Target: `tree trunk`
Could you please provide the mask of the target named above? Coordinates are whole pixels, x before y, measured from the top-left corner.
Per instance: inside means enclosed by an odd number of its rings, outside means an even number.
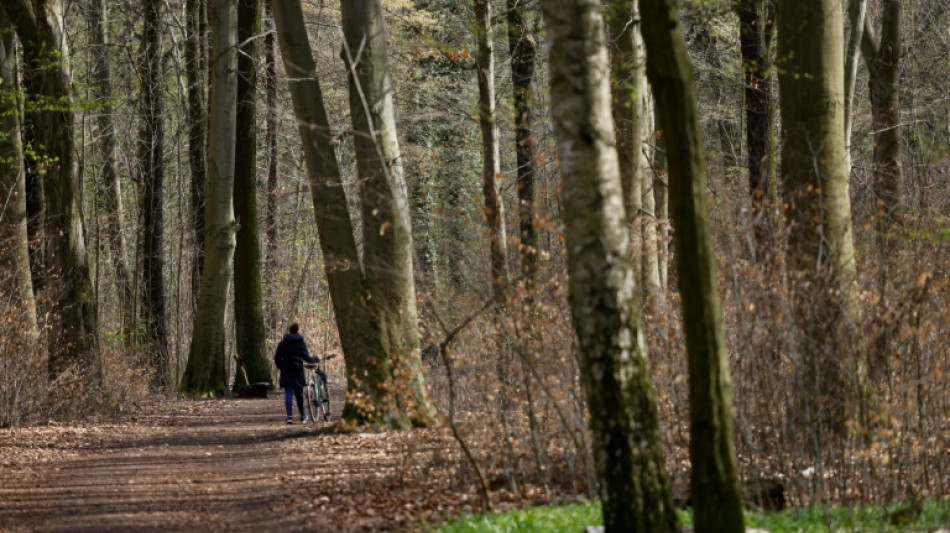
[[[265,0],[267,34],[264,39],[264,53],[265,61],[264,80],[266,100],[265,122],[266,126],[265,143],[267,154],[267,198],[265,212],[266,247],[265,252],[265,286],[268,287],[270,315],[268,319],[269,326],[277,330],[278,321],[275,291],[276,277],[274,273],[279,269],[278,260],[279,216],[280,210],[278,198],[280,185],[279,181],[278,120],[279,107],[276,65],[275,36],[271,0]]]
[[[241,357],[250,382],[267,382],[271,380],[271,364],[266,352],[266,337],[264,325],[261,274],[261,251],[258,225],[257,194],[257,137],[256,133],[257,97],[257,63],[260,57],[258,40],[261,24],[261,0],[238,0],[238,40],[241,44],[238,57],[236,133],[236,155],[234,177],[234,211],[239,226],[236,241],[234,265],[234,321],[237,356]]]
[[[233,202],[235,152],[236,74],[237,52],[236,48],[237,0],[211,0],[209,18],[212,30],[211,75],[211,96],[209,109],[208,172],[205,184],[205,257],[188,361],[181,385],[182,390],[199,395],[222,394],[227,392],[228,378],[225,339],[225,319],[235,242],[236,222],[234,218]]]
[[[207,33],[206,4],[204,0],[186,0],[186,38],[184,51],[187,85],[187,102],[188,154],[191,179],[191,204],[194,229],[192,280],[192,293],[197,297],[204,263],[205,215],[205,194],[207,135],[206,115],[207,97],[207,57],[205,53],[205,40]]]
[[[863,36],[868,0],[849,0],[848,7],[851,30],[846,52],[845,79],[845,146],[846,168],[850,180],[852,165],[851,151],[853,122],[853,104],[856,87],[858,64],[858,56]]]
[[[382,357],[383,351],[377,324],[373,321],[367,305],[367,293],[342,179],[334,148],[333,134],[330,128],[319,82],[315,75],[315,66],[299,0],[272,3],[278,40],[288,79],[289,88],[306,161],[324,266],[343,351],[347,363],[347,404],[344,408],[344,416],[353,419],[379,419],[387,414],[375,411],[376,407],[364,391],[375,381],[386,376],[365,376],[357,372],[358,362],[365,358]]]
[[[20,103],[14,73],[16,67],[15,36],[11,23],[4,9],[0,6],[0,195],[6,199],[0,206],[0,291],[9,308],[3,309],[3,313],[16,312],[16,322],[19,326],[4,333],[10,346],[22,349],[21,356],[27,356],[39,335],[34,294],[32,286],[28,242],[25,176],[19,123]]]
[[[655,173],[653,177],[653,192],[654,196],[657,227],[657,254],[660,285],[662,291],[666,291],[668,287],[670,253],[669,252],[669,213],[666,145],[666,141],[661,128],[657,128],[655,140],[656,145],[654,150],[653,165]]]
[[[744,532],[742,501],[736,468],[736,459],[732,436],[731,389],[721,315],[712,243],[708,221],[705,156],[690,61],[674,0],[644,2],[643,8],[643,35],[647,50],[647,70],[657,101],[658,118],[665,135],[669,168],[670,200],[678,269],[678,287],[681,298],[689,368],[691,492],[696,530],[707,532]]]
[[[638,162],[641,167],[640,205],[642,210],[638,236],[642,243],[642,270],[640,280],[642,280],[645,309],[656,309],[664,307],[666,300],[661,276],[660,247],[666,240],[659,241],[658,234],[659,229],[666,226],[659,223],[660,215],[656,198],[659,185],[650,167],[649,158],[654,158],[654,149],[645,143]],[[641,78],[640,99],[642,138],[651,138],[655,128],[654,108],[645,74]],[[642,38],[638,35],[641,59],[643,57]],[[665,181],[662,185],[665,192]]]
[[[767,252],[767,241],[770,228],[769,211],[771,163],[772,94],[770,76],[770,52],[774,23],[772,9],[762,0],[739,0],[740,45],[745,79],[745,95],[746,133],[749,180],[749,190],[752,206],[752,234],[755,244],[753,251],[756,259]]]
[[[144,23],[139,62],[141,121],[139,139],[139,169],[141,173],[143,234],[143,309],[149,358],[154,373],[154,386],[162,388],[172,384],[165,315],[165,302],[163,273],[164,269],[164,212],[163,191],[164,169],[164,118],[163,114],[164,76],[162,37],[164,30],[162,0],[146,0],[143,5],[143,15]]]
[[[62,31],[60,4],[51,0],[34,0],[33,5],[27,0],[4,0],[4,6],[14,24],[23,47],[26,70],[25,87],[30,101],[28,107],[38,109],[33,118],[36,138],[45,158],[44,193],[46,205],[45,231],[49,246],[49,264],[51,293],[56,301],[51,323],[49,374],[54,379],[72,367],[86,375],[86,383],[93,387],[101,381],[101,365],[96,334],[97,329],[97,310],[85,246],[79,191],[79,178],[75,161],[75,133],[71,94],[71,77],[67,61],[68,56]]]
[[[611,113],[608,59],[599,0],[545,0],[542,4],[549,39],[553,124],[556,132],[561,172],[571,308],[582,360],[582,369],[594,437],[595,462],[598,468],[605,524],[608,532],[632,531],[671,532],[678,529],[666,472],[648,361],[635,300],[635,277],[630,261],[628,236]]]
[[[903,205],[903,188],[904,182],[900,148],[901,140],[898,91],[901,26],[903,3],[899,0],[882,0],[881,31],[879,38],[875,33],[870,17],[866,15],[862,43],[862,51],[869,73],[869,91],[872,113],[874,180],[874,192],[883,206],[881,232],[886,232],[891,223],[901,216]]]
[[[114,118],[112,81],[109,59],[110,55],[106,29],[108,16],[105,0],[93,0],[89,5],[88,15],[92,47],[92,88],[93,98],[97,100],[96,125],[98,130],[95,135],[101,157],[100,174],[103,180],[103,195],[105,211],[105,235],[111,249],[111,257],[118,294],[122,301],[131,303],[136,301],[130,267],[127,258],[126,244],[123,232],[121,196],[121,185],[116,166],[116,132]],[[120,305],[120,313],[123,313],[123,328],[127,336],[132,330],[131,320],[133,313]]]
[[[833,0],[802,0],[779,3],[779,80],[782,97],[780,104],[783,135],[782,154],[782,176],[789,232],[787,261],[794,303],[794,318],[798,329],[802,361],[799,367],[803,404],[798,410],[805,419],[801,422],[815,432],[830,426],[837,430],[844,430],[846,394],[843,363],[849,359],[851,328],[859,317],[856,267],[852,234],[850,202],[844,152],[844,85],[843,28],[840,3]]]
[[[640,280],[643,266],[642,219],[642,176],[641,155],[642,151],[641,96],[640,91],[643,85],[644,68],[639,39],[640,26],[638,0],[610,0],[606,12],[611,71],[612,114],[616,130],[616,139],[624,206],[631,237],[631,254],[635,276]],[[646,290],[645,284],[640,290]]]
[[[538,240],[536,228],[535,201],[535,144],[533,130],[533,108],[535,97],[532,85],[537,51],[534,33],[529,24],[534,16],[523,0],[507,0],[507,20],[511,67],[515,133],[517,174],[517,190],[519,202],[519,229],[522,275],[526,278],[529,298],[533,298],[538,276]]]
[[[483,168],[482,172],[483,190],[485,205],[484,211],[488,228],[492,287],[494,297],[500,302],[504,299],[504,288],[510,280],[507,264],[507,248],[504,209],[500,188],[501,171],[499,157],[499,136],[496,122],[495,101],[493,44],[491,21],[491,0],[474,0],[476,23],[474,31],[477,43],[476,66],[479,90],[479,113],[482,141]]]
[[[363,353],[361,358],[347,360],[355,373],[377,377],[354,392],[368,394],[376,409],[372,421],[381,420],[384,414],[391,425],[406,426],[411,420],[427,424],[434,414],[425,384],[421,362],[413,266],[413,248],[407,189],[403,174],[395,121],[391,82],[387,65],[387,45],[381,0],[349,0],[341,4],[342,22],[345,45],[342,54],[348,70],[350,110],[355,134],[357,168],[359,173],[364,251],[364,267],[372,312],[379,329],[383,353]]]

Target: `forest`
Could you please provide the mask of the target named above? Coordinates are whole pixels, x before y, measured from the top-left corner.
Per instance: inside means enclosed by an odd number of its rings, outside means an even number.
[[[0,530],[257,530],[274,525],[304,531],[579,531],[586,525],[612,532],[852,531],[947,530],[950,519],[950,4],[936,0],[0,0],[0,480]],[[297,418],[274,353],[297,325],[326,380],[308,371]],[[574,509],[584,523],[500,529],[476,521],[495,513]],[[814,512],[815,524],[785,530],[772,517]],[[848,522],[861,513],[880,515],[873,526]]]

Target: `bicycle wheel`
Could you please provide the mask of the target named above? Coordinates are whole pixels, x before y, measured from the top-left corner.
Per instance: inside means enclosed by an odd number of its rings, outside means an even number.
[[[319,376],[315,378],[316,392],[318,400],[319,409],[325,421],[329,421],[331,417],[331,408],[328,388]]]
[[[314,381],[311,380],[308,384],[305,390],[306,402],[310,420],[316,422],[320,408],[319,391]]]

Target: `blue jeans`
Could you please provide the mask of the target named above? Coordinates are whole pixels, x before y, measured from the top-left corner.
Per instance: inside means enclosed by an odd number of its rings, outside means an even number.
[[[293,408],[292,410],[293,398],[296,397],[298,408],[302,419],[305,415],[303,396],[303,387],[294,387],[292,388],[285,388],[285,407],[288,418],[292,418]]]

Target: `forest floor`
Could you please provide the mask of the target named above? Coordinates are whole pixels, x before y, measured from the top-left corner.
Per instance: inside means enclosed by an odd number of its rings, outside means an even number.
[[[417,529],[424,521],[437,522],[464,511],[480,510],[471,476],[461,471],[457,449],[447,429],[372,433],[333,433],[329,423],[285,425],[282,392],[263,400],[159,401],[130,420],[110,423],[62,424],[0,430],[0,531],[256,531],[263,527],[286,531],[397,531]],[[545,503],[528,493],[511,494],[495,491],[496,507]]]

